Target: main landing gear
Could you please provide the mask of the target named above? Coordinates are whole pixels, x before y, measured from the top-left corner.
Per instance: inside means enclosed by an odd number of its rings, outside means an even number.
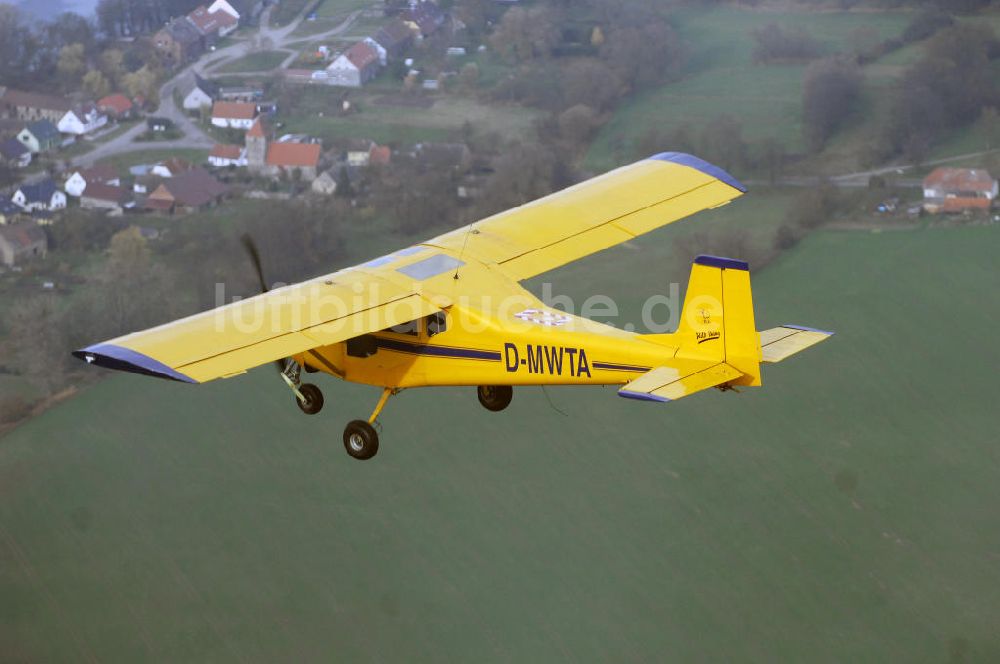
[[[289,358],[285,362],[280,374],[282,378],[294,394],[298,406],[303,413],[310,415],[320,412],[324,404],[324,399],[321,391],[316,385],[300,382],[301,369],[298,363]]]
[[[501,411],[508,407],[512,400],[513,391],[511,386],[479,386],[477,392],[480,403],[487,409],[494,412]]]
[[[390,396],[398,393],[399,388],[385,388],[375,409],[368,420],[353,420],[345,428],[343,437],[345,449],[350,456],[359,460],[366,460],[372,458],[378,452],[379,444],[379,437],[373,425],[386,404]]]

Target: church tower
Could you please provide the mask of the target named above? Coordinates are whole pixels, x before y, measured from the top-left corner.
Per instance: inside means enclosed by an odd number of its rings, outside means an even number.
[[[260,116],[258,116],[251,127],[247,132],[245,136],[245,143],[248,165],[248,169],[252,172],[262,172],[266,169],[267,139],[263,128],[263,124]]]

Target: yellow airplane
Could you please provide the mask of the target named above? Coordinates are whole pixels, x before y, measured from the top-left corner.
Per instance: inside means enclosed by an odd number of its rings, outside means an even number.
[[[666,403],[714,386],[720,390],[761,385],[761,362],[776,362],[828,338],[832,333],[789,324],[761,332],[755,329],[748,264],[728,257],[698,256],[694,261],[677,331],[670,334],[636,334],[550,308],[517,283],[703,210],[723,206],[747,191],[726,171],[684,153],[662,153],[427,241],[346,269],[73,352],[74,356],[98,366],[193,383],[239,375],[256,366],[275,361],[302,412],[316,414],[324,403],[317,386],[301,382],[301,370],[326,373],[344,380],[383,387],[383,393],[369,419],[349,422],[342,437],[349,456],[369,460],[378,451],[379,437],[373,426],[390,396],[406,388],[422,386],[477,386],[480,403],[492,412],[507,408],[516,385],[617,385],[621,397]],[[250,247],[265,292],[266,288],[255,250]]]

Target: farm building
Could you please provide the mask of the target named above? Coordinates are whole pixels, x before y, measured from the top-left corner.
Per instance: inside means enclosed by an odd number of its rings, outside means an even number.
[[[969,210],[989,210],[998,193],[998,183],[987,170],[939,167],[930,173],[923,181],[924,205],[925,210],[932,213],[962,212]]]
[[[332,85],[351,87],[361,87],[377,75],[379,64],[379,53],[375,48],[363,41],[353,45],[331,63],[327,68],[329,76],[328,83]]]
[[[46,233],[34,222],[0,225],[0,261],[4,266],[11,267],[21,264],[27,260],[35,258],[44,258],[48,248]]]
[[[211,122],[214,126],[236,128],[245,130],[250,128],[257,114],[257,104],[246,102],[233,102],[217,101],[213,106]]]

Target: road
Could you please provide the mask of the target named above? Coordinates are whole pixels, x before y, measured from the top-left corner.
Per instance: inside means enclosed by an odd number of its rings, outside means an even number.
[[[256,36],[206,54],[178,72],[161,86],[159,92],[159,107],[150,115],[170,119],[182,134],[181,138],[168,141],[135,141],[146,129],[146,123],[141,123],[86,153],[67,161],[70,168],[92,165],[100,160],[130,152],[155,149],[209,149],[215,143],[175,101],[174,92],[179,89],[184,90],[193,80],[194,74],[207,75],[230,61],[244,57],[258,50],[289,50],[289,57],[282,63],[281,68],[287,67],[298,56],[298,50],[284,48],[287,44],[304,39],[291,36],[305,18],[304,12],[287,25],[279,28],[270,27],[271,6],[261,14],[260,27]],[[339,25],[325,32],[310,36],[309,40],[318,40],[341,34],[350,28],[363,10],[359,10],[352,13]]]

